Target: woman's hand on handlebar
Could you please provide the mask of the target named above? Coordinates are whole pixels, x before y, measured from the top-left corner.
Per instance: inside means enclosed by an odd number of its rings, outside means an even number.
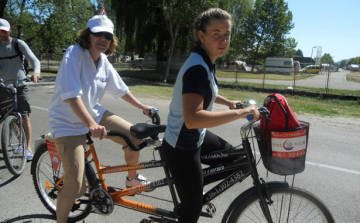
[[[95,125],[90,126],[89,130],[92,136],[92,137],[96,138],[100,138],[100,140],[104,138],[107,134],[105,126],[103,126],[96,124],[97,125],[93,124]]]
[[[141,104],[139,108],[142,109],[143,113],[144,114],[148,117],[151,118],[151,115],[150,117],[149,111],[154,108],[153,106],[149,106],[147,105]]]
[[[230,101],[230,104],[229,109],[239,109],[238,106],[238,104],[241,104],[243,102],[239,101]]]
[[[250,106],[243,109],[247,110],[247,108],[249,113],[251,113],[246,116],[246,117],[248,121],[256,121],[260,118],[260,114],[256,106],[254,105],[252,106]]]

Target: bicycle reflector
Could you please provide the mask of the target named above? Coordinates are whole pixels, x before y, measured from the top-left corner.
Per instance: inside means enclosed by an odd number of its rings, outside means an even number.
[[[45,182],[47,190],[51,190],[51,186],[49,182],[47,180],[46,184]]]

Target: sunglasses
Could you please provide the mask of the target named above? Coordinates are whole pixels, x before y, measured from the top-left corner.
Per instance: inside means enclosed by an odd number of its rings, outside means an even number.
[[[112,40],[113,38],[113,34],[106,32],[99,32],[95,33],[91,32],[91,34],[97,37],[102,37],[104,34],[104,37],[108,40]]]
[[[2,33],[6,34],[10,32],[9,31],[1,30],[0,31],[0,35]]]

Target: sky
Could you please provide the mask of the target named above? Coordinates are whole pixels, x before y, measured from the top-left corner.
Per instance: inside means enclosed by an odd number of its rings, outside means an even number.
[[[296,49],[300,49],[303,53],[303,57],[310,57],[312,52],[312,57],[315,58],[318,50],[319,45],[322,49],[321,56],[328,52],[333,58],[334,62],[338,62],[344,59],[348,59],[356,57],[360,57],[360,0],[285,0],[288,4],[289,9],[293,15],[294,28],[290,30],[288,37],[294,38],[298,42]]]

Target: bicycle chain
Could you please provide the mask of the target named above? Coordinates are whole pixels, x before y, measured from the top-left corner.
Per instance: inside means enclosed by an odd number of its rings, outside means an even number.
[[[148,195],[143,193],[139,193],[134,195],[138,195],[151,198],[163,201],[170,202],[168,203],[173,203],[173,201],[171,200],[166,199],[157,197],[150,195]],[[120,191],[124,189],[120,188],[115,188],[117,189],[121,190]]]
[[[147,197],[152,198],[159,200],[165,201],[171,203],[173,203],[173,201],[162,198],[157,197],[149,195],[144,194],[142,193],[140,193],[135,195],[139,195]]]

